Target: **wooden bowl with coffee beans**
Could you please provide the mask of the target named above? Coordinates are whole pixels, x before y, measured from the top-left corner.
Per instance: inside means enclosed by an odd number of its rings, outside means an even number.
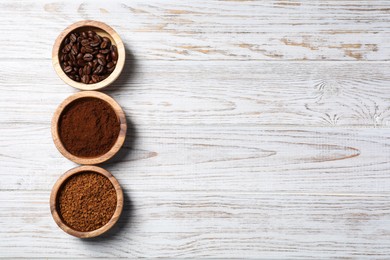
[[[58,37],[55,42],[52,53],[52,60],[55,71],[64,82],[73,87],[83,90],[96,90],[101,89],[113,83],[119,76],[124,66],[125,60],[125,50],[124,45],[120,37],[111,27],[104,23],[90,20],[85,20],[74,23],[65,29]]]
[[[51,127],[53,142],[62,155],[70,160],[79,164],[91,165],[101,163],[110,159],[119,151],[123,144],[126,136],[127,126],[125,114],[119,104],[111,97],[103,93],[96,91],[81,91],[65,99],[59,106],[53,115]]]
[[[79,238],[90,238],[98,236],[106,232],[115,225],[121,215],[123,208],[123,192],[117,180],[111,173],[104,169],[96,166],[79,166],[68,171],[59,178],[53,187],[50,198],[50,208],[52,216],[59,227],[67,233]]]

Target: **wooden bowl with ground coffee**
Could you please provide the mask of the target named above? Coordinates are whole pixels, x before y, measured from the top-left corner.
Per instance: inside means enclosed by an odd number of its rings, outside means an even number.
[[[107,171],[97,166],[81,166],[70,170],[61,176],[55,184],[52,190],[50,198],[50,209],[53,217],[58,226],[68,234],[81,238],[90,238],[98,236],[109,230],[118,220],[121,214],[123,207],[123,192],[118,182],[113,175]]]
[[[76,163],[88,165],[98,164],[108,160],[114,156],[120,149],[124,142],[127,129],[126,118],[122,109],[116,101],[107,95],[100,92],[92,91],[83,91],[75,94],[69,97],[62,102],[55,112],[52,121],[51,130],[54,143],[63,156]]]
[[[74,23],[65,29],[58,37],[55,42],[52,53],[52,60],[55,71],[64,82],[73,87],[83,90],[97,90],[106,87],[115,81],[120,74],[124,66],[125,60],[125,50],[124,45],[120,37],[111,27],[104,23],[90,20],[87,20]]]

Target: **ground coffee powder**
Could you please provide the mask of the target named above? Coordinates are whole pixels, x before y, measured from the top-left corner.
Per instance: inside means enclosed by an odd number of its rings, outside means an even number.
[[[105,225],[111,218],[115,211],[117,202],[117,198],[115,189],[108,178],[95,172],[82,172],[70,177],[60,188],[57,202],[59,215],[65,223],[67,225],[73,229],[84,232],[95,230]]]
[[[66,150],[74,155],[81,157],[96,157],[104,154],[110,150],[117,140],[120,130],[120,123],[112,107],[106,102],[97,98],[82,98],[73,102],[66,107],[60,117],[58,130],[61,141]]]

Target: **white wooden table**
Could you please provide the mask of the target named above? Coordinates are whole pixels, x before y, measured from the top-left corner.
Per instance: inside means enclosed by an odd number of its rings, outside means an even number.
[[[165,1],[153,0],[84,2],[39,0],[35,1],[8,1],[0,1],[0,257],[133,257],[204,258],[208,257],[287,258],[389,258],[390,251],[390,1],[317,0],[269,1]],[[87,241],[74,238],[61,231],[52,220],[48,202],[52,186],[60,175],[76,165],[59,155],[51,139],[50,123],[53,112],[63,99],[78,91],[62,83],[51,66],[51,48],[58,34],[70,24],[83,19],[100,20],[112,26],[124,40],[128,53],[125,70],[119,80],[104,92],[114,97],[124,109],[132,126],[121,155],[102,167],[113,172],[126,192],[125,211],[114,231],[101,238]]]

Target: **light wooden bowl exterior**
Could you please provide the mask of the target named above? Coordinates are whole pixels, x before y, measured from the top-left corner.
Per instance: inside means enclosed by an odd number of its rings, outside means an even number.
[[[51,192],[50,201],[50,209],[54,220],[61,229],[67,233],[76,237],[81,238],[90,238],[98,236],[104,233],[114,226],[118,220],[122,212],[123,208],[123,192],[117,180],[111,173],[104,169],[96,166],[81,166],[72,169],[63,174],[57,181],[53,187]],[[68,226],[63,222],[57,209],[57,197],[61,187],[66,180],[70,177],[81,172],[85,172],[86,171],[90,171],[98,173],[108,178],[112,184],[116,191],[117,197],[117,203],[116,208],[113,215],[109,221],[103,226],[99,229],[87,232],[83,232],[75,230]]]
[[[52,135],[53,141],[55,145],[62,155],[70,160],[79,164],[90,165],[98,164],[106,161],[113,157],[120,149],[124,142],[126,136],[127,128],[126,118],[124,113],[122,109],[118,103],[114,99],[107,95],[103,93],[95,91],[83,91],[74,94],[63,101],[59,106],[55,112],[52,119],[51,128]],[[81,98],[97,98],[105,101],[112,107],[115,112],[120,123],[120,131],[117,139],[112,148],[106,153],[97,157],[82,157],[76,156],[67,151],[60,139],[59,131],[58,126],[61,114],[68,105],[74,101]]]
[[[96,90],[101,89],[113,83],[119,76],[124,66],[125,60],[125,48],[123,43],[121,39],[117,33],[109,26],[104,23],[96,21],[90,20],[86,20],[84,21],[80,21],[73,24],[66,28],[57,38],[53,47],[52,54],[52,62],[55,70],[58,75],[64,82],[73,87],[77,88],[81,90]],[[92,29],[96,31],[96,33],[103,37],[107,37],[117,46],[118,52],[118,58],[116,66],[114,71],[104,80],[94,84],[86,84],[79,82],[73,80],[67,76],[61,67],[59,57],[60,48],[64,40],[71,32],[83,30],[84,29]]]

